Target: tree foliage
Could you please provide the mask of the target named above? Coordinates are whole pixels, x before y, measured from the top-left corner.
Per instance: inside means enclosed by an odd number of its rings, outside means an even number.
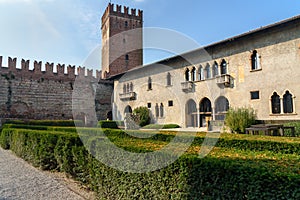
[[[134,109],[133,113],[137,116],[138,116],[139,120],[139,126],[141,126],[142,127],[147,125],[150,124],[151,119],[150,116],[150,112],[148,108],[146,107],[138,107]]]
[[[253,108],[230,108],[227,113],[226,116],[225,121],[225,125],[229,127],[230,128],[232,132],[240,133],[244,133],[246,128],[247,128],[254,124],[256,120],[256,114]]]

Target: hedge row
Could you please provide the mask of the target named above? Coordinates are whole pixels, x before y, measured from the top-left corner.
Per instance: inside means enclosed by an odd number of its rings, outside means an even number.
[[[118,126],[116,122],[114,121],[99,121],[98,123],[98,127],[103,128],[118,129]]]
[[[74,127],[76,123],[76,126],[84,126],[84,125],[83,121],[79,120],[7,120],[6,119],[5,124],[20,124],[27,125],[44,126],[65,126],[70,127],[70,126]]]
[[[147,125],[141,128],[146,129],[169,129],[180,128],[180,126],[176,124],[151,124]]]
[[[300,122],[288,122],[290,123],[285,123],[284,126],[291,126],[295,127],[295,135],[296,137],[300,137]],[[290,129],[286,129],[285,131],[285,135],[288,136],[292,136],[291,130]]]
[[[214,158],[208,157],[204,159],[199,159],[193,156],[184,156],[166,168],[149,173],[138,174],[121,172],[117,170],[110,168],[101,163],[88,153],[82,145],[81,141],[77,135],[63,132],[51,132],[47,131],[4,128],[1,133],[0,138],[0,143],[3,148],[12,150],[19,156],[39,167],[46,169],[54,169],[65,172],[86,184],[93,190],[97,192],[99,198],[108,199],[300,199],[300,175],[296,173],[294,174],[282,174],[274,173],[267,168],[257,167],[247,160],[224,158]],[[100,152],[102,146],[94,142],[96,152]],[[122,132],[114,133],[111,129],[109,134],[114,135],[121,134]],[[137,147],[135,151],[139,151]]]

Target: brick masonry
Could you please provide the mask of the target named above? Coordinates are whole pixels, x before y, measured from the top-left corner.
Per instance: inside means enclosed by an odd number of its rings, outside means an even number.
[[[29,70],[29,61],[22,60],[20,68],[17,68],[17,59],[8,58],[8,67],[2,67],[2,57],[0,57],[0,118],[42,119],[65,119],[82,118],[85,112],[89,113],[94,111],[98,120],[107,118],[107,114],[111,109],[111,96],[113,89],[111,82],[100,80],[100,76],[101,72],[97,71],[96,78],[92,76],[93,72],[81,67],[77,68],[77,75],[75,75],[75,66],[68,66],[65,74],[65,65],[57,64],[57,73],[53,73],[54,63],[45,63],[45,71],[42,71],[42,62],[35,61],[33,70]],[[89,111],[83,110],[83,113],[72,112],[72,104],[86,101],[86,94],[90,94],[91,101]],[[77,90],[86,92],[79,95],[73,95]]]

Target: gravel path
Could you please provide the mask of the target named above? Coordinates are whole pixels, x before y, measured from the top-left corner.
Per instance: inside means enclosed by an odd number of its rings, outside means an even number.
[[[47,200],[63,200],[67,199],[72,200],[78,200],[87,199],[80,195],[76,192],[72,191],[67,185],[62,183],[46,172],[41,171],[35,168],[27,163],[23,160],[17,157],[10,151],[6,151],[0,148],[0,200],[30,200],[36,200],[40,199]]]

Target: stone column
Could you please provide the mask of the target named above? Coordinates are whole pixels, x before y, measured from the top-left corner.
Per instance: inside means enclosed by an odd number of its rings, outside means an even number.
[[[215,107],[212,107],[212,120],[215,121]]]
[[[284,114],[283,99],[282,96],[281,98],[280,96],[280,102],[281,114]]]
[[[197,108],[197,120],[198,126],[200,129],[200,108]]]
[[[270,115],[273,114],[272,109],[272,99],[270,97],[269,102],[269,111]]]
[[[295,96],[293,94],[292,101],[293,99],[292,105],[293,103],[293,114],[296,114],[296,109],[295,100]]]

